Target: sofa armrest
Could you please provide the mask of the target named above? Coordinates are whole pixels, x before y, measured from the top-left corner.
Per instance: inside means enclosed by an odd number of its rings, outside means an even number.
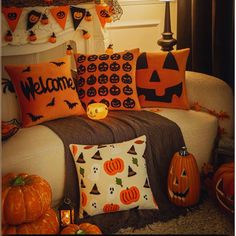
[[[224,136],[231,138],[233,137],[234,123],[234,104],[233,91],[224,81],[212,76],[197,72],[186,71],[186,82],[187,92],[190,104],[190,107],[193,107],[196,103],[200,105],[201,110],[209,112],[213,111],[213,113],[218,114],[225,114],[229,116],[228,118],[222,116],[218,117],[219,122],[219,126],[222,132],[220,133]]]

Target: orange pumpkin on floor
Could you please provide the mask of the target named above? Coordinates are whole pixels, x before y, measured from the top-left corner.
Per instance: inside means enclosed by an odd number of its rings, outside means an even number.
[[[29,234],[33,235],[34,234],[58,234],[59,232],[59,224],[56,212],[53,209],[49,208],[43,215],[36,220],[30,223],[26,223],[14,226],[12,225],[6,225],[2,226],[2,235],[17,234],[22,235]]]
[[[48,182],[39,176],[35,175],[9,173],[2,178],[2,224],[20,225],[19,224],[31,222],[39,218],[50,206],[52,199],[52,191],[50,186]]]
[[[69,225],[63,229],[60,233],[61,234],[102,234],[102,233],[98,226],[88,223],[81,223],[80,225],[72,224]]]
[[[231,163],[226,163],[221,165],[215,173],[213,179],[213,187],[216,199],[223,210],[232,215],[234,214],[234,162],[229,162]]]
[[[171,202],[172,202],[176,205],[185,207],[193,205],[197,203],[199,199],[200,191],[200,177],[198,167],[194,156],[187,151],[186,147],[182,147],[180,151],[175,153],[173,157],[169,168],[168,183],[168,196]]]

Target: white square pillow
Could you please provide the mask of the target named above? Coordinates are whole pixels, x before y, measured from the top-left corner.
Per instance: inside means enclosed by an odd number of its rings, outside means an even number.
[[[75,161],[80,190],[80,210],[79,217],[81,218],[98,214],[126,210],[134,208],[145,209],[159,209],[152,194],[147,174],[145,159],[143,155],[146,147],[146,136],[144,135],[132,140],[120,143],[100,145],[85,145],[71,144],[70,149]]]

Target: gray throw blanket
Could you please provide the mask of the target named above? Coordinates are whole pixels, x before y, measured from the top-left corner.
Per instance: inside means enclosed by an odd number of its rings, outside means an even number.
[[[178,150],[185,145],[181,130],[173,121],[154,113],[146,111],[109,111],[109,115],[105,119],[96,121],[90,119],[86,116],[70,117],[47,122],[43,124],[53,130],[62,140],[65,147],[66,169],[66,177],[65,196],[70,198],[74,202],[76,211],[78,213],[80,199],[79,194],[77,175],[74,161],[69,149],[69,144],[73,143],[77,144],[94,145],[114,143],[130,140],[145,134],[147,138],[147,144],[145,154],[147,168],[150,185],[154,196],[159,207],[159,210],[142,210],[134,209],[127,211],[116,212],[107,214],[102,214],[82,219],[77,219],[75,223],[88,222],[96,224],[101,227],[103,233],[107,234],[117,232],[120,228],[131,227],[139,228],[158,220],[164,221],[185,213],[184,209],[175,206],[169,202],[167,195],[167,181],[169,165],[173,155]]]

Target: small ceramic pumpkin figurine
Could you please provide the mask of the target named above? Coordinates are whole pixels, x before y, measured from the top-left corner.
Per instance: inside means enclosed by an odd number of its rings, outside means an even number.
[[[56,41],[56,36],[54,32],[53,32],[51,36],[49,37],[48,41],[51,43],[55,43]]]
[[[113,44],[109,44],[105,52],[106,53],[110,55],[111,54],[113,54]]]
[[[37,39],[36,35],[31,29],[30,31],[30,35],[29,33],[28,40],[31,41],[36,41]]]
[[[87,21],[91,21],[92,20],[92,16],[90,12],[88,11],[86,11],[85,20]]]
[[[63,235],[64,234],[70,235],[71,234],[102,234],[102,233],[98,226],[94,225],[95,224],[85,223],[81,223],[80,225],[72,224],[69,225],[63,229],[63,230],[59,233]]]
[[[193,155],[188,152],[186,147],[182,147],[180,151],[175,153],[173,157],[169,168],[168,181],[168,196],[171,202],[172,202],[176,205],[185,207],[193,205],[197,203],[199,199],[200,191],[200,177],[198,167],[195,159]]]
[[[103,103],[93,103],[89,105],[88,104],[87,110],[87,114],[90,119],[99,120],[99,119],[103,119],[107,116],[108,112],[108,107]]]
[[[49,22],[48,18],[46,14],[43,14],[41,20],[40,19],[41,24],[46,25],[49,23]]]
[[[13,38],[12,34],[10,30],[8,30],[6,34],[4,39],[5,39],[6,42],[10,42],[14,39]]]
[[[216,199],[223,210],[233,216],[234,212],[234,162],[229,162],[231,163],[226,163],[221,165],[217,170],[214,175],[213,180],[213,188]]]
[[[82,29],[83,37],[83,38],[87,40],[88,39],[92,36],[87,32],[89,31],[83,30]]]

